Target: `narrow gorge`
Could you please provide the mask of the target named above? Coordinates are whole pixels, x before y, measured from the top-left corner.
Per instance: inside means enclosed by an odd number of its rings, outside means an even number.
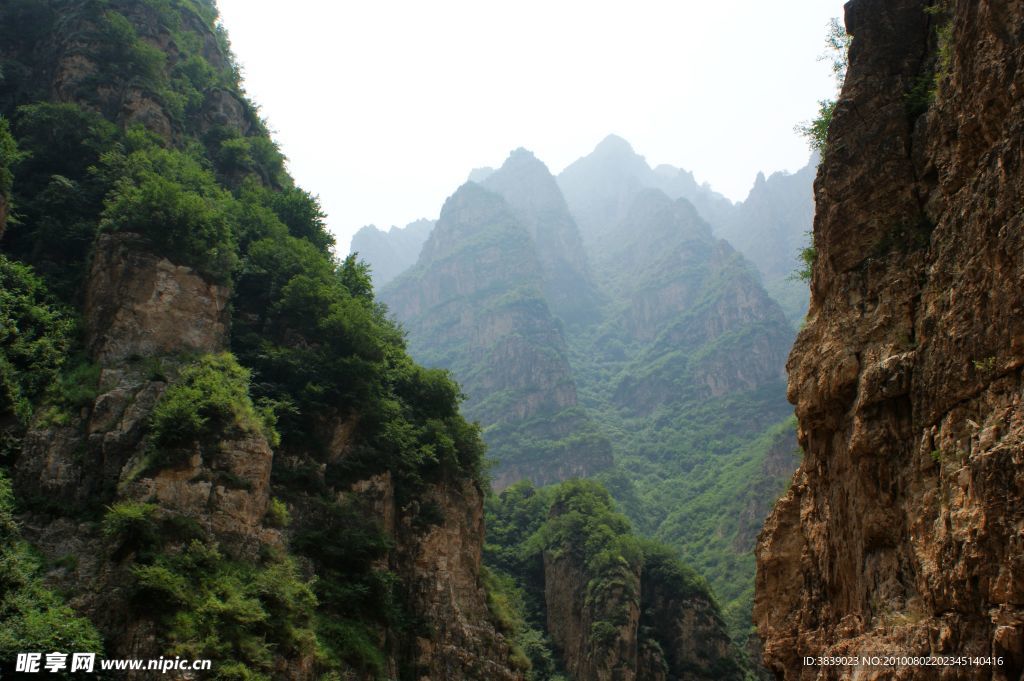
[[[60,657],[96,656],[95,678],[338,681],[739,681],[1024,679],[1024,4],[1024,0],[850,0],[825,39],[840,92],[797,130],[809,138],[788,172],[746,166],[724,139],[709,145],[746,184],[739,201],[698,180],[703,169],[647,160],[671,153],[644,136],[597,133],[587,151],[549,153],[526,126],[496,133],[502,148],[465,135],[479,161],[452,173],[446,158],[430,157],[446,187],[428,211],[344,231],[331,204],[301,185],[304,151],[289,162],[253,98],[215,0],[2,0],[0,53],[0,678],[80,678]],[[390,43],[300,97],[311,122],[326,91],[374,113],[397,141],[409,126],[453,114],[464,83],[453,71],[500,64],[497,52],[465,54],[439,36],[420,65],[399,49],[398,70],[430,80],[428,57],[448,57],[444,85],[403,112],[384,111]],[[209,662],[208,669],[106,668],[109,660]],[[340,165],[335,144],[349,132],[340,124],[318,132],[319,154]],[[338,171],[330,189],[355,203],[366,186]],[[288,63],[285,14],[269,45]],[[384,185],[388,209],[419,187]],[[520,79],[496,67],[487,73],[513,93]],[[686,68],[720,78],[714,59]],[[474,34],[495,22],[467,12]],[[555,117],[551,102],[520,119]],[[475,123],[499,128],[499,110]]]

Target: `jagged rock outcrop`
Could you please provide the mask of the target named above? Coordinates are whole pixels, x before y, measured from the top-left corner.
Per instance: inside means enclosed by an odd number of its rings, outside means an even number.
[[[765,643],[765,662],[782,678],[938,678],[1019,679],[1024,669],[1024,464],[1024,407],[1020,404],[1024,358],[1024,229],[1021,141],[1024,135],[1024,4],[1018,0],[945,2],[853,0],[846,7],[846,26],[853,37],[848,75],[829,131],[826,154],[816,182],[815,260],[809,316],[789,360],[789,398],[796,406],[805,458],[790,488],[769,517],[759,542],[755,620]],[[1003,662],[997,666],[824,668],[802,665],[802,656],[870,654],[996,656]]]
[[[179,465],[153,467],[146,439],[153,408],[177,370],[179,355],[196,351],[191,339],[204,336],[212,318],[221,317],[223,307],[201,286],[190,285],[203,280],[191,270],[135,250],[136,239],[107,240],[113,247],[95,261],[87,299],[105,301],[104,311],[119,322],[106,327],[103,343],[94,344],[97,361],[103,366],[97,398],[62,426],[42,420],[27,434],[16,470],[19,493],[27,498],[53,498],[58,519],[27,517],[26,534],[45,556],[87,555],[58,577],[60,585],[75,596],[73,603],[104,631],[110,644],[108,653],[129,657],[158,657],[161,653],[157,624],[130,607],[131,593],[116,586],[131,579],[129,568],[110,555],[110,543],[94,524],[76,524],[74,514],[122,501],[154,503],[164,513],[193,521],[234,556],[256,558],[262,551],[282,549],[285,540],[280,530],[267,526],[273,452],[265,437],[254,434],[190,450]],[[483,677],[514,681],[520,676],[508,666],[509,647],[492,625],[479,575],[483,533],[483,493],[474,481],[446,479],[429,486],[410,507],[397,505],[392,477],[385,473],[352,484],[350,492],[365,499],[393,544],[383,565],[401,579],[409,607],[431,632],[409,640],[381,633],[390,670],[415,668],[419,678],[475,679]],[[177,317],[174,324],[150,324],[151,315],[133,313],[153,296],[144,288],[132,289],[141,295],[120,295],[125,277],[150,282],[167,272],[175,273],[179,284],[171,301],[191,315]],[[281,660],[291,678],[312,678],[311,659]],[[332,441],[337,457],[343,457],[354,424],[346,422],[339,426]],[[439,515],[426,530],[414,522],[417,507],[437,508]],[[210,336],[207,351],[222,350],[223,337]],[[131,347],[131,359],[109,349]],[[155,366],[171,377],[153,377]]]
[[[642,654],[645,649],[649,652],[638,659],[637,680],[657,679],[659,670],[664,670],[664,679],[739,679],[740,672],[726,627],[714,603],[705,591],[687,586],[682,576],[654,557],[647,557],[641,576],[639,636]]]
[[[392,545],[380,564],[402,581],[410,609],[424,624],[424,633],[405,641],[389,632],[381,632],[383,646],[387,651],[387,670],[392,677],[405,676],[417,679],[497,679],[501,681],[521,681],[521,674],[508,665],[510,645],[495,628],[480,577],[482,548],[484,539],[483,492],[474,481],[444,479],[428,486],[409,507],[403,507],[397,496],[394,476],[387,472],[352,483],[348,491],[359,500],[363,510],[375,519]],[[345,437],[332,444],[332,458],[345,458]],[[426,528],[417,516],[421,510],[430,507],[436,515]],[[342,423],[337,430],[351,432],[351,424]]]
[[[581,532],[543,553],[544,591],[547,629],[564,662],[566,670],[574,681],[622,681],[738,679],[743,676],[724,622],[706,586],[667,551],[649,546],[645,551],[619,556],[614,563],[604,562],[597,574],[593,568],[602,561],[585,558],[592,538],[584,524]],[[555,519],[562,513],[573,512],[556,504],[550,512]]]
[[[95,244],[83,313],[92,360],[101,367],[97,398],[72,427],[33,429],[28,435],[25,451],[18,468],[21,481],[30,468],[38,476],[39,492],[63,499],[95,504],[97,498],[129,498],[155,501],[165,508],[197,519],[214,536],[255,556],[261,543],[280,543],[279,538],[267,538],[261,525],[268,506],[272,452],[265,438],[256,435],[221,442],[214,457],[198,448],[189,454],[183,467],[157,471],[152,477],[136,478],[148,456],[144,440],[152,410],[184,356],[224,351],[227,341],[228,287],[211,283],[187,266],[177,265],[148,251],[137,234],[100,235]],[[82,447],[90,454],[85,459],[102,462],[99,466],[83,466]],[[223,485],[225,478],[236,481],[235,485]]]
[[[605,592],[600,600],[587,598],[588,574],[569,553],[555,554],[549,553],[544,556],[545,596],[548,629],[555,644],[561,652],[567,672],[574,681],[642,681],[696,679],[737,679],[741,676],[724,622],[707,594],[687,590],[658,573],[658,565],[632,568],[623,572],[620,584]]]
[[[60,102],[88,102],[107,116],[125,125],[139,124],[169,143],[180,143],[186,132],[168,111],[159,94],[143,83],[146,75],[115,87],[97,87],[96,78],[107,59],[125,59],[126,55],[117,53],[116,41],[124,38],[116,33],[120,28],[106,22],[98,22],[85,6],[71,5],[59,17],[43,9],[31,17],[41,23],[32,29],[43,38],[35,50],[39,63],[54,64],[47,80],[33,85],[48,88],[44,95]],[[208,30],[200,17],[195,14],[173,18],[200,39],[195,51],[176,45],[169,29],[168,15],[128,0],[120,0],[111,6],[130,21],[131,28],[147,44],[159,51],[168,61],[167,67],[172,69],[183,55],[198,54],[216,69],[226,68],[229,60],[216,36]],[[225,88],[212,87],[204,96],[202,112],[194,122],[203,133],[216,126],[235,128],[246,135],[259,126],[255,113],[242,103],[238,95]],[[201,12],[216,12],[212,7],[202,7]],[[75,30],[66,30],[67,24],[75,24]]]
[[[74,555],[74,569],[58,571],[52,578],[73,597],[71,603],[93,621],[106,636],[108,655],[147,658],[164,654],[156,619],[132,607],[132,570],[124,552],[96,523],[82,520],[120,502],[152,504],[155,519],[185,519],[234,556],[254,559],[262,551],[282,548],[281,532],[266,525],[273,454],[267,439],[256,432],[191,447],[176,465],[154,465],[148,436],[154,408],[190,353],[222,351],[226,342],[224,312],[227,289],[207,284],[195,271],[149,254],[132,234],[100,237],[87,287],[86,324],[93,336],[92,359],[100,366],[96,395],[76,413],[63,414],[56,406],[39,416],[25,435],[15,469],[16,492],[50,514],[25,517],[25,536],[50,560]],[[309,678],[297,672],[311,661],[291,660],[297,678]]]
[[[597,297],[579,231],[555,180],[545,165],[530,152],[521,148],[512,152],[503,165],[480,181],[481,185],[503,197],[529,232],[540,261],[545,299],[554,314],[566,324],[594,323],[599,315]]]
[[[636,565],[622,571],[622,583],[608,593],[598,602],[587,598],[590,577],[577,558],[567,551],[559,555],[549,552],[544,555],[545,600],[548,630],[554,643],[561,652],[567,672],[574,681],[635,681],[637,677],[640,575]]]
[[[435,224],[432,220],[422,219],[411,223],[403,228],[393,227],[386,232],[372,225],[364,226],[352,237],[350,251],[358,254],[360,259],[368,263],[372,273],[375,287],[379,290],[415,264],[422,248]]]
[[[491,455],[498,461],[495,474],[499,487],[525,477],[542,484],[577,476],[590,475],[611,463],[609,443],[594,433],[591,421],[577,408],[577,397],[562,331],[543,298],[543,268],[528,229],[504,199],[474,183],[467,183],[449,198],[416,266],[381,291],[381,298],[408,331],[411,354],[425,364],[450,369],[467,394],[465,413],[483,424]]]
[[[435,504],[441,511],[441,521],[425,533],[413,531],[407,519],[398,535],[399,543],[395,553],[394,568],[408,584],[415,611],[420,614],[433,632],[431,637],[418,637],[415,642],[415,658],[420,680],[450,678],[469,680],[483,678],[504,681],[519,681],[522,674],[508,666],[509,645],[495,629],[480,580],[481,556],[484,535],[482,490],[474,482],[445,481],[428,490],[420,504]]]

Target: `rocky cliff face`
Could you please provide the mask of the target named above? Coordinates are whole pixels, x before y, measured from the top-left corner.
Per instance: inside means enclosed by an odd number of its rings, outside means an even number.
[[[418,637],[415,642],[415,658],[420,680],[450,678],[469,680],[483,678],[504,681],[521,681],[522,673],[509,664],[509,644],[496,630],[480,580],[481,550],[484,536],[483,513],[483,491],[476,484],[463,481],[447,481],[432,488],[423,497],[422,504],[436,504],[442,511],[441,521],[425,533],[402,532],[394,563],[397,572],[406,576],[416,613],[421,613],[433,635]]]
[[[706,589],[695,582],[696,576],[684,570],[676,561],[657,551],[649,551],[641,560],[624,558],[608,573],[592,574],[580,554],[585,538],[546,552],[543,558],[547,628],[555,645],[561,653],[567,671],[575,681],[649,681],[679,679],[735,679],[741,676],[732,644],[718,609]]]
[[[790,489],[769,518],[759,542],[755,620],[765,642],[765,662],[784,679],[830,677],[854,671],[802,666],[800,656],[886,654],[1000,656],[1002,667],[858,669],[858,678],[1020,678],[1024,665],[1024,562],[1021,529],[1024,524],[1024,414],[1021,404],[1024,328],[1021,145],[1024,116],[1024,3],[1015,0],[945,2],[854,0],[846,5],[846,25],[853,38],[848,76],[828,135],[827,152],[816,182],[815,261],[809,317],[789,360],[789,397],[796,405],[805,457]]]
[[[544,555],[545,597],[548,630],[554,643],[561,652],[567,672],[576,681],[637,680],[638,630],[640,615],[639,591],[640,583],[639,570],[634,566],[622,571],[620,585],[604,594],[600,602],[588,598],[588,583],[591,577],[571,554],[549,554]]]
[[[105,633],[108,655],[147,658],[165,654],[156,619],[133,608],[131,551],[109,538],[97,523],[86,520],[107,507],[122,503],[150,504],[160,517],[186,520],[234,556],[254,559],[262,551],[282,548],[281,533],[264,524],[270,498],[271,446],[259,433],[242,434],[186,450],[177,466],[153,465],[147,437],[154,407],[191,353],[224,351],[224,313],[226,289],[208,284],[192,270],[140,249],[133,235],[110,235],[98,241],[86,295],[93,316],[87,315],[92,357],[100,369],[96,395],[76,413],[64,415],[54,412],[38,417],[25,436],[15,468],[16,493],[38,510],[25,519],[26,536],[49,560],[76,556],[75,567],[50,575],[72,597],[72,603]],[[298,679],[311,660],[290,660]]]
[[[714,602],[700,589],[687,588],[683,577],[655,558],[648,557],[641,575],[639,635],[640,641],[637,679],[727,679],[736,678],[740,675],[725,625]]]
[[[129,30],[154,49],[148,58],[150,66],[140,64],[127,43],[123,24],[108,22],[109,16],[97,15],[87,4],[71,3],[57,13],[49,5],[12,5],[8,12],[10,19],[28,27],[17,38],[9,41],[4,51],[12,77],[0,89],[0,100],[5,108],[37,99],[88,104],[109,118],[125,125],[139,124],[168,142],[181,142],[194,123],[205,133],[216,126],[231,125],[247,135],[259,125],[255,113],[244,104],[239,94],[226,87],[215,87],[206,93],[187,127],[170,112],[162,93],[151,86],[157,65],[170,71],[196,55],[217,70],[230,68],[231,58],[216,35],[207,29],[207,18],[217,15],[213,5],[205,0],[198,0],[192,13],[179,13],[173,8],[157,9],[127,0],[111,3],[111,8],[129,21]],[[124,68],[125,79],[117,84],[99,82],[102,72],[112,63]],[[173,30],[185,30],[200,40],[186,48],[175,43]],[[34,74],[34,78],[22,78],[27,73]]]
[[[224,349],[227,343],[229,287],[209,282],[187,267],[178,265],[147,252],[141,239],[131,234],[104,234],[97,239],[86,290],[84,316],[87,326],[87,343],[94,358],[103,365],[112,365],[133,358],[174,355],[180,353],[209,353]]]
[[[522,673],[509,663],[510,645],[496,630],[480,580],[481,556],[484,535],[483,514],[483,492],[475,482],[446,479],[429,486],[410,506],[401,504],[392,475],[385,473],[354,482],[343,494],[350,495],[361,512],[366,513],[382,528],[392,547],[379,562],[401,581],[409,612],[421,621],[421,631],[415,636],[389,631],[380,631],[381,648],[386,651],[385,669],[391,678],[430,679],[497,679],[501,681],[522,681]],[[418,516],[421,509],[430,507],[436,515],[426,528]],[[344,437],[335,442],[342,447],[333,454],[344,458]]]
[[[16,469],[17,490],[23,498],[52,500],[51,515],[34,515],[26,518],[26,536],[50,559],[71,555],[81,557],[74,569],[54,576],[61,587],[75,596],[73,601],[106,635],[108,656],[155,657],[166,653],[159,624],[133,607],[133,591],[118,586],[133,579],[131,566],[94,523],[76,521],[82,512],[126,502],[151,503],[169,517],[194,523],[231,556],[253,560],[266,551],[282,551],[288,539],[268,522],[274,451],[263,435],[224,439],[189,451],[177,466],[153,466],[147,437],[153,408],[185,358],[196,351],[216,352],[224,349],[222,298],[191,270],[140,250],[131,235],[106,237],[98,242],[86,300],[104,302],[88,309],[116,321],[97,327],[92,353],[101,367],[97,398],[61,426],[42,419],[26,436]],[[390,539],[391,547],[380,565],[399,577],[409,610],[422,620],[427,632],[414,638],[383,630],[380,644],[392,673],[414,671],[416,678],[520,678],[507,664],[509,649],[491,622],[479,576],[483,538],[482,493],[475,482],[448,478],[428,487],[411,503],[400,504],[389,473],[351,483],[345,493],[360,501]],[[294,655],[275,663],[290,678],[315,678],[313,659]],[[334,456],[343,457],[351,436],[351,424],[342,424],[333,440]],[[433,507],[438,515],[426,531],[415,522],[419,507]],[[291,449],[279,467],[286,470],[308,457]],[[165,307],[174,303],[173,324],[149,322],[168,319]],[[125,289],[125,280],[160,284]],[[302,500],[293,504],[302,522]],[[156,366],[168,376],[153,376]]]

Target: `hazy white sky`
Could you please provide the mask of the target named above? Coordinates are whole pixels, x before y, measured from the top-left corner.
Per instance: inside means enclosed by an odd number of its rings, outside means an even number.
[[[443,202],[476,166],[500,165],[510,150],[524,145],[557,173],[612,132],[625,138],[652,164],[669,163],[688,169],[734,200],[744,199],[758,171],[798,170],[809,156],[805,141],[793,133],[794,123],[814,117],[818,100],[834,94],[829,65],[820,61],[828,19],[842,15],[842,0],[632,0],[626,3],[597,0],[360,0],[217,0],[244,75],[247,93],[259,104],[300,186],[320,196],[341,254],[347,252],[351,235],[364,224],[403,225],[421,217],[436,218]]]

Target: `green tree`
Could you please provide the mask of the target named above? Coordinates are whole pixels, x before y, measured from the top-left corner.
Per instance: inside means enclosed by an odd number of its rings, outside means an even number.
[[[24,424],[28,421],[38,400],[57,375],[71,344],[71,334],[74,325],[70,315],[55,304],[41,280],[33,274],[30,268],[0,255],[0,415],[13,414]]]
[[[102,652],[101,638],[92,623],[72,610],[57,593],[45,585],[40,562],[26,542],[21,538],[18,525],[14,517],[14,497],[11,485],[4,470],[0,468],[0,569],[0,660],[12,661],[18,653],[30,651],[54,651]]]
[[[10,132],[9,121],[0,115],[0,198],[9,199],[13,188],[13,174],[12,167],[21,157],[16,143]]]
[[[107,178],[93,172],[103,153],[110,149],[118,138],[117,128],[97,114],[72,104],[36,103],[19,107],[11,120],[11,129],[20,150],[14,169],[17,176],[14,194],[17,221],[5,234],[5,250],[13,257],[30,264],[58,296],[70,300],[80,293],[86,260],[96,230],[98,213],[102,210],[103,200],[111,185]]]
[[[159,448],[172,448],[190,445],[196,441],[213,441],[236,434],[256,433],[264,435],[272,444],[278,441],[272,412],[257,409],[249,396],[250,371],[239,365],[230,353],[222,353],[215,355],[206,355],[182,369],[180,375],[163,394],[153,410],[151,420],[151,438],[153,445]]]
[[[100,224],[102,230],[134,232],[142,235],[157,253],[177,262],[191,266],[217,281],[228,281],[237,262],[237,249],[235,237],[229,218],[229,209],[234,197],[218,185],[212,174],[190,155],[176,150],[148,147],[124,156],[116,154],[104,157],[109,172],[122,174],[106,200]]]
[[[819,61],[829,61],[835,79],[837,92],[843,88],[848,67],[849,48],[853,37],[848,34],[838,18],[834,18],[829,21],[826,37],[826,52],[820,56]],[[837,99],[819,100],[819,114],[814,120],[799,123],[794,130],[807,139],[809,146],[824,158],[827,148],[827,133],[837,105]]]

